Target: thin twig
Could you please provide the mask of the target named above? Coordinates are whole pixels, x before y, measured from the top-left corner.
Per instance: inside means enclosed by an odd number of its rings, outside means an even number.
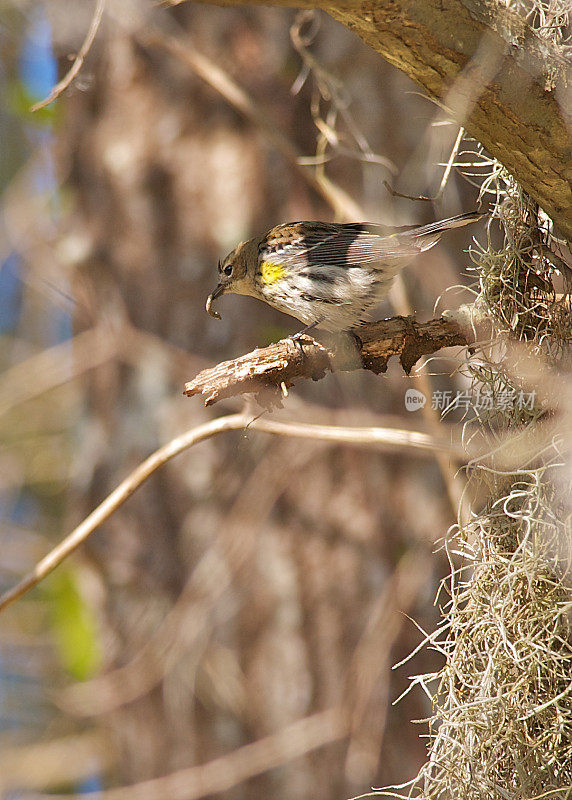
[[[439,188],[435,196],[431,196],[420,195],[414,196],[397,191],[392,187],[387,180],[383,180],[383,184],[392,197],[397,197],[414,201],[421,201],[434,203],[441,199],[445,189],[457,156],[459,148],[465,132],[463,127],[459,125],[459,130],[448,160],[444,167],[444,171]]]
[[[175,456],[197,443],[225,431],[244,427],[250,421],[244,414],[236,414],[213,420],[184,433],[156,451],[143,462],[90,514],[58,545],[47,554],[21,582],[0,596],[0,612],[33,588],[59,565],[85,541],[89,535],[103,523],[157,469]]]
[[[396,166],[389,158],[373,153],[369,144],[348,110],[349,100],[343,96],[343,82],[325,68],[309,50],[309,46],[313,41],[319,29],[319,20],[314,9],[299,10],[290,29],[291,41],[301,58],[303,64],[302,73],[304,80],[310,75],[314,76],[319,96],[313,104],[312,114],[314,122],[324,140],[323,148],[329,145],[340,154],[381,165],[394,175],[399,171]],[[336,118],[338,114],[342,117],[358,148],[358,152],[351,148],[341,146],[341,137],[336,129]],[[331,127],[320,113],[320,97],[330,105],[328,119],[332,117]],[[328,160],[325,151],[322,156],[318,156],[318,163],[323,163]],[[308,23],[312,28],[303,35],[302,30]],[[304,83],[297,80],[298,90]],[[318,150],[322,149],[319,143]]]
[[[106,0],[97,0],[96,6],[87,35],[81,48],[74,61],[73,65],[60,82],[53,88],[48,96],[43,100],[36,103],[31,107],[31,111],[35,112],[48,105],[56,99],[72,82],[79,72],[96,36],[103,14]]]
[[[459,125],[459,130],[454,144],[451,151],[449,158],[445,167],[440,186],[435,197],[435,201],[439,200],[442,196],[444,192],[453,166],[458,153],[459,148],[463,139],[465,131],[463,127]]]
[[[31,572],[15,586],[0,596],[0,612],[36,586],[66,558],[71,554],[107,519],[118,509],[139,486],[147,480],[153,472],[180,453],[198,443],[226,431],[248,428],[277,435],[361,445],[389,445],[393,447],[406,446],[416,449],[432,451],[446,447],[444,442],[439,443],[427,435],[420,432],[374,428],[347,428],[295,423],[276,422],[259,418],[253,419],[248,414],[240,413],[216,419],[192,429],[177,437],[156,451],[143,462],[89,515],[64,539],[43,558],[37,564]]]
[[[434,453],[437,449],[460,458],[464,457],[461,450],[443,439],[439,441],[432,436],[422,432],[410,430],[374,427],[359,427],[361,428],[275,421],[262,418],[258,418],[247,427],[271,434],[344,444],[361,445],[370,447],[378,445],[387,448],[407,448]]]

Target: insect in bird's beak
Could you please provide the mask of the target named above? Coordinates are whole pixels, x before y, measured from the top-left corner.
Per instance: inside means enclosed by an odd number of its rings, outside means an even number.
[[[207,298],[205,307],[208,314],[214,318],[221,319],[221,315],[212,308],[212,303],[223,293],[225,289],[224,285],[219,284],[211,294]]]

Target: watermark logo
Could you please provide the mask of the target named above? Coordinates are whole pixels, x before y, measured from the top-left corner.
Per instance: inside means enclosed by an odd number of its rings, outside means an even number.
[[[426,405],[427,399],[423,393],[413,388],[408,388],[405,393],[405,408],[409,411],[414,411],[421,410]]]
[[[526,410],[534,410],[536,398],[536,391],[527,392],[510,389],[505,389],[494,392],[486,389],[477,391],[434,391],[431,396],[431,409],[446,413],[454,409],[467,409],[472,408],[478,411],[494,409],[505,411],[513,409]],[[417,389],[410,388],[405,391],[405,408],[409,411],[415,411],[423,409],[427,402],[426,396]]]
[[[535,403],[536,395],[535,391],[528,392],[506,389],[495,391],[477,389],[477,392],[459,391],[434,391],[432,395],[432,409],[444,412],[459,408],[466,410],[472,407],[477,410],[495,409],[505,411],[513,409],[526,410],[533,410]]]

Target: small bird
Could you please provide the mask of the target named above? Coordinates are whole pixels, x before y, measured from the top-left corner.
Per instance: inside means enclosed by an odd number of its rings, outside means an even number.
[[[329,331],[344,331],[364,323],[370,316],[374,308],[388,293],[395,275],[418,254],[434,246],[444,231],[470,224],[484,215],[477,212],[470,212],[425,225],[393,228],[378,224],[360,223],[339,224],[316,222],[293,222],[276,226],[263,236],[255,237],[240,244],[218,264],[218,285],[206,300],[206,310],[212,317],[221,318],[211,305],[221,294],[228,292],[255,297],[303,322],[306,326],[301,333],[318,325]]]

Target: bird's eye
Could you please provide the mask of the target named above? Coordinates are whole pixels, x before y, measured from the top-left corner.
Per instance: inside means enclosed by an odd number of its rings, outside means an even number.
[[[228,264],[228,265],[224,267],[223,271],[225,275],[229,276],[232,274],[233,268],[232,264]]]

